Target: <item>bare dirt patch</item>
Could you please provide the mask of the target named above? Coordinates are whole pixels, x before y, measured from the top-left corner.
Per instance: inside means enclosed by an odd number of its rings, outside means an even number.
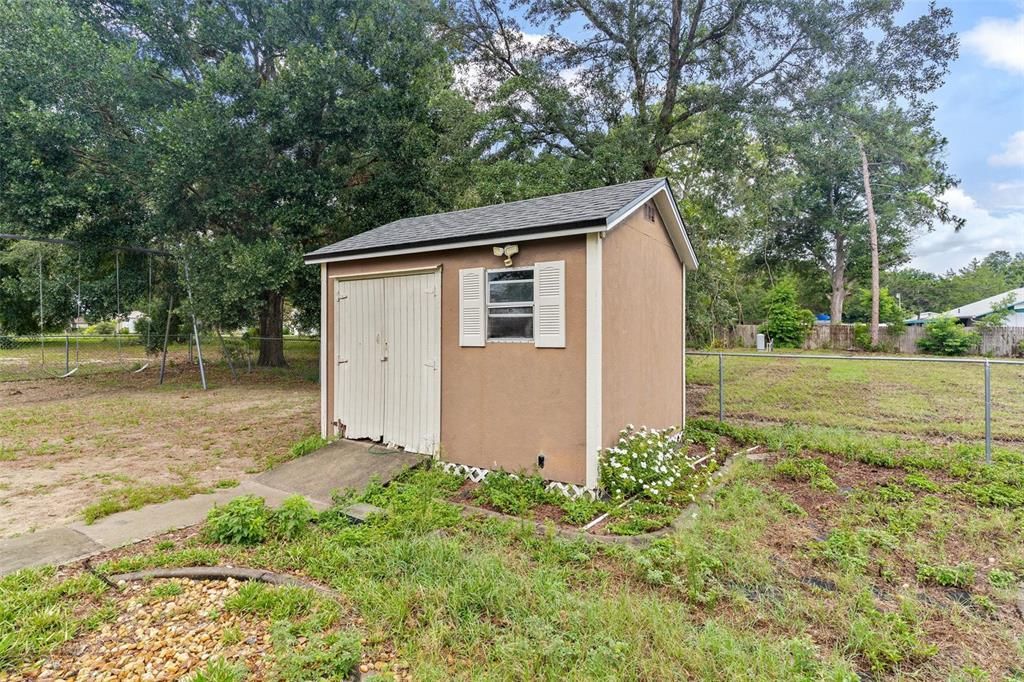
[[[147,375],[101,376],[0,384],[0,537],[58,526],[81,519],[81,510],[109,490],[130,485],[174,484],[190,479],[205,487],[229,479],[237,480],[265,468],[268,458],[283,455],[294,442],[317,431],[318,389],[315,383],[282,375],[241,375],[235,384],[226,373],[211,377],[211,390],[203,391],[191,381],[158,386],[155,372]]]

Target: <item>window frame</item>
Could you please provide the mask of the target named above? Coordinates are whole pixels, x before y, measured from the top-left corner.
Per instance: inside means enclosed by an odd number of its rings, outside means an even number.
[[[486,320],[485,343],[535,343],[536,332],[530,336],[502,337],[491,337],[491,323],[492,317],[503,318],[529,318],[535,321],[536,309],[535,301],[536,293],[536,270],[534,265],[503,268],[486,268],[484,277],[486,289],[485,304],[485,316]],[[508,282],[529,282],[535,296],[528,301],[501,301],[495,302],[491,300],[492,282],[490,278],[491,273],[510,272],[519,272],[522,271],[530,271],[532,276],[528,279],[510,280],[498,280]],[[526,308],[530,308],[530,313],[491,313],[492,309],[511,308]]]

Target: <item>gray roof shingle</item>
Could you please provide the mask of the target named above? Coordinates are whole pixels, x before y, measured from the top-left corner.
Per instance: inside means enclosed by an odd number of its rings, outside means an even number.
[[[602,223],[649,191],[665,182],[661,177],[593,189],[553,195],[464,210],[400,219],[305,254],[307,261],[335,255],[354,255],[430,244],[453,243],[472,239],[507,235],[511,236],[561,229],[571,226],[583,227]]]

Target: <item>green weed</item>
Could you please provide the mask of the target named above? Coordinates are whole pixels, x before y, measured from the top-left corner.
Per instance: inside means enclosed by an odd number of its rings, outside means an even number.
[[[185,679],[189,682],[242,682],[246,679],[248,672],[244,665],[232,663],[221,657],[215,657],[208,661],[203,668]]]
[[[113,617],[112,611],[104,609],[78,609],[82,599],[99,599],[107,588],[99,579],[89,574],[66,580],[55,579],[53,568],[25,570],[0,578],[0,671],[14,670],[18,665],[42,655],[98,622]]]
[[[925,474],[916,472],[912,472],[907,474],[904,481],[907,486],[924,492],[933,493],[940,491],[940,486],[933,481]]]
[[[933,584],[945,587],[968,587],[973,583],[975,570],[973,565],[966,563],[962,563],[955,566],[935,565],[924,562],[918,562],[916,576],[918,581],[925,584]]]
[[[790,457],[779,461],[772,469],[775,475],[796,481],[809,482],[812,487],[829,492],[834,492],[838,490],[837,485],[830,476],[830,471],[822,459],[817,457],[806,459]]]
[[[184,592],[182,585],[176,581],[171,581],[157,585],[150,590],[150,597],[154,599],[164,599],[180,595]]]
[[[82,513],[85,523],[90,524],[101,518],[118,512],[140,508],[146,505],[186,498],[196,494],[209,492],[209,488],[200,485],[194,478],[187,477],[179,484],[135,484],[104,492],[98,501],[85,507]]]
[[[309,590],[297,587],[287,586],[276,587],[258,582],[246,582],[241,585],[236,593],[225,600],[225,608],[230,611],[261,615],[277,620],[291,618],[309,613],[313,608],[315,600],[314,594]]]
[[[859,615],[852,620],[847,645],[848,650],[864,659],[872,672],[878,675],[888,673],[903,663],[924,660],[934,655],[938,649],[924,641],[925,633],[921,630],[918,615],[909,601],[903,601],[899,611],[884,613],[871,606],[865,606]]]
[[[523,515],[537,506],[552,500],[552,495],[546,490],[544,481],[538,476],[514,475],[500,470],[489,474],[474,491],[474,500],[505,513],[515,515]]]
[[[222,544],[252,545],[264,542],[269,535],[270,513],[261,497],[246,495],[234,499],[222,506],[216,506],[208,512],[206,524],[205,536],[209,541]]]
[[[1001,589],[1009,589],[1013,587],[1017,584],[1017,576],[1011,571],[999,569],[993,569],[989,572],[988,579],[992,586]]]
[[[316,518],[316,512],[308,500],[301,495],[294,495],[285,499],[279,508],[272,513],[271,520],[271,526],[275,535],[286,540],[294,540],[306,531],[311,521]]]

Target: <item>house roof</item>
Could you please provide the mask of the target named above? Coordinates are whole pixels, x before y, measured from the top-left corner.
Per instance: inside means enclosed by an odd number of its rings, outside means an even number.
[[[522,240],[607,231],[649,199],[654,199],[665,221],[681,261],[692,270],[697,263],[668,183],[664,178],[654,178],[593,189],[548,196],[444,213],[401,219],[305,254],[306,263],[348,260],[481,244],[494,244],[513,239]]]
[[[1018,308],[1024,306],[1024,287],[1014,289],[947,311],[942,314],[963,319],[972,319],[986,315],[993,311],[993,306],[1012,296],[1011,307]]]

